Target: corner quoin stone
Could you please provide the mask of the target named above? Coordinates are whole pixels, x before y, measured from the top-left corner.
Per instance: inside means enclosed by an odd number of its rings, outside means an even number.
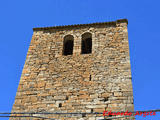
[[[86,24],[73,25],[38,28],[33,28],[33,34],[23,70],[16,95],[14,104],[11,112],[68,112],[66,113],[75,112],[103,112],[104,110],[121,111],[134,111],[132,84],[131,77],[130,58],[129,54],[128,37],[127,26],[128,22],[125,18],[117,21],[110,22]],[[101,115],[90,114],[88,115],[39,115],[42,116],[51,118],[55,118],[58,120],[96,120],[104,117]],[[88,54],[81,54],[81,48],[82,34],[86,33],[87,32],[92,33],[92,53]],[[62,54],[63,48],[63,43],[65,35],[71,35],[74,37],[74,41],[73,54],[65,56]],[[34,118],[9,118],[12,120],[29,120]],[[33,120],[39,120],[37,117]]]

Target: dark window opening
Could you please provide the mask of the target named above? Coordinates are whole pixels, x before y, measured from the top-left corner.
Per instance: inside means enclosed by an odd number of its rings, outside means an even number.
[[[108,97],[105,97],[104,100],[104,102],[108,101]]]
[[[90,74],[89,80],[91,81],[91,76]]]
[[[62,107],[62,103],[59,103],[59,107]]]
[[[91,113],[93,113],[93,109],[91,109]]]
[[[68,100],[68,96],[66,96],[66,100]]]
[[[84,113],[82,113],[82,117],[86,117],[86,114]]]
[[[72,55],[73,53],[73,46],[74,42],[73,44],[74,39],[72,35],[68,35],[64,37],[63,48],[63,55]]]
[[[92,53],[92,37],[91,33],[84,33],[82,36],[81,50],[82,55],[83,54],[87,54]]]

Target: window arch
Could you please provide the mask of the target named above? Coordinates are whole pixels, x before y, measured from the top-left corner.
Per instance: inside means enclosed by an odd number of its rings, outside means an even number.
[[[73,53],[74,39],[75,38],[71,35],[68,35],[64,37],[63,46],[63,55],[72,55]]]
[[[86,34],[85,32],[82,36],[81,47],[81,54],[87,54],[92,53],[92,34],[88,32]]]

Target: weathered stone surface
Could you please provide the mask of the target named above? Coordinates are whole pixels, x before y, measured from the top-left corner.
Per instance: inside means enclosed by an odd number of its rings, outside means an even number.
[[[22,74],[12,110],[12,112],[102,112],[106,109],[107,110],[117,111],[130,110],[134,110],[133,105],[133,98],[131,76],[130,62],[128,40],[127,25],[126,21],[121,20],[108,24],[97,24],[74,26],[70,27],[38,29],[34,29],[33,36],[30,45]],[[59,120],[97,120],[104,117],[102,115],[88,114],[86,115],[53,115],[47,115],[47,117],[55,118]],[[92,53],[88,54],[81,54],[81,47],[82,35],[87,32],[92,33]],[[65,56],[63,54],[63,43],[65,35],[73,35],[74,39],[73,54]],[[13,120],[23,120],[20,118],[10,118]],[[25,118],[25,120],[29,120],[29,118]]]

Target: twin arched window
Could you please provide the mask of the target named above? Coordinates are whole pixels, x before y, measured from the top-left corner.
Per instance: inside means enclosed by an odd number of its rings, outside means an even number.
[[[87,54],[92,53],[92,34],[88,32],[86,34],[85,32],[82,36],[81,45],[81,54]],[[64,37],[63,46],[63,55],[72,55],[73,53],[74,39],[75,38],[71,35],[68,35]]]

